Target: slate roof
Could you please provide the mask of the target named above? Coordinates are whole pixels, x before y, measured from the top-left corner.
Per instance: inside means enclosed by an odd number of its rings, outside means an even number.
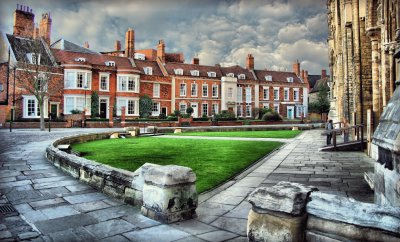
[[[40,64],[43,65],[55,66],[54,59],[51,52],[48,48],[44,42],[39,39],[32,39],[13,36],[15,35],[6,34],[7,38],[9,42],[13,53],[17,61],[29,62],[27,55],[29,53],[40,53]]]
[[[276,71],[264,70],[254,70],[255,73],[257,78],[260,82],[261,83],[265,84],[266,83],[281,83],[290,84],[287,80],[288,77],[293,77],[293,83],[296,84],[305,84],[295,73],[291,72]],[[268,75],[272,76],[272,81],[266,81],[265,76],[269,76]]]
[[[64,50],[66,51],[82,53],[93,54],[99,54],[96,52],[78,45],[69,41],[63,39],[59,39],[51,45],[51,48],[56,49]]]
[[[144,72],[144,68],[147,67],[152,67],[152,75],[159,76],[164,76],[156,61],[142,60],[135,59],[134,61],[137,67],[141,72],[142,74],[146,74]]]
[[[311,90],[310,93],[313,93],[321,91],[323,88],[327,88],[329,89],[327,82],[328,82],[329,78],[330,77],[326,77],[324,78],[323,78],[317,81],[314,86]]]
[[[193,76],[192,76],[190,71],[193,70],[198,70],[199,72],[199,77],[215,79],[221,79],[222,75],[222,73],[220,67],[214,66],[197,65],[193,64],[175,63],[166,63],[164,66],[166,69],[169,75],[175,75],[174,69],[182,69],[183,71],[183,75],[181,76],[186,76],[195,77]],[[216,73],[216,77],[210,77],[208,76],[208,72],[214,72]],[[175,76],[179,76],[181,75],[177,75]]]
[[[137,70],[137,68],[131,64],[133,64],[129,58],[108,55],[104,55],[97,53],[91,54],[93,53],[84,53],[72,52],[63,50],[55,49],[51,49],[58,62],[66,64],[80,64],[78,63],[105,66],[105,62],[110,61],[114,61],[117,69],[128,69]],[[75,58],[85,58],[86,62],[75,62]]]
[[[310,75],[309,73],[308,78],[309,83],[311,90],[314,87],[317,82],[317,81],[321,79],[321,75]]]
[[[384,110],[380,118],[379,124],[376,130],[375,130],[372,143],[389,150],[393,151],[398,154],[400,154],[400,89],[398,86],[388,104]]]
[[[224,76],[227,76],[227,74],[232,73],[234,74],[234,77],[238,78],[238,75],[243,74],[245,74],[245,80],[255,80],[254,76],[251,71],[238,65],[234,66],[228,67],[221,67],[221,70]],[[239,79],[238,80],[239,82]]]

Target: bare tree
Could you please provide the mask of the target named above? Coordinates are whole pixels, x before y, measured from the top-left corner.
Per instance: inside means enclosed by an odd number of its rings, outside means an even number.
[[[33,39],[29,40],[21,41],[18,46],[19,50],[17,60],[14,64],[13,68],[16,68],[15,77],[17,81],[16,86],[21,89],[20,93],[28,93],[32,95],[36,98],[40,116],[40,130],[45,130],[45,107],[52,96],[56,96],[61,95],[62,90],[61,71],[54,60],[50,50],[46,44],[42,39]]]

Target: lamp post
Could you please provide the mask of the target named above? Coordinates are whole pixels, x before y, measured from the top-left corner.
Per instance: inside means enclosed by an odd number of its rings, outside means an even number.
[[[84,87],[84,108],[83,113],[84,111],[84,118],[83,116],[84,120],[84,127],[86,127],[86,96],[87,84],[85,84]]]

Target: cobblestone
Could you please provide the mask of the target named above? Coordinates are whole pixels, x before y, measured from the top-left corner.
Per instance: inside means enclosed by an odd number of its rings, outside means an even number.
[[[11,133],[5,130],[0,130],[0,138],[3,142],[0,148],[0,195],[5,194],[0,199],[3,203],[10,203],[15,206],[20,215],[0,219],[0,240],[15,240],[24,238],[34,241],[146,241],[247,241],[246,232],[247,216],[251,206],[245,199],[254,188],[260,186],[272,186],[281,181],[289,181],[313,185],[328,193],[351,197],[363,201],[372,201],[373,193],[363,179],[363,171],[373,171],[373,161],[360,152],[339,153],[339,152],[324,153],[316,151],[324,144],[323,137],[319,135],[321,130],[306,131],[294,139],[284,141],[288,142],[272,155],[264,159],[241,175],[209,193],[200,195],[196,219],[167,225],[163,225],[140,214],[140,207],[134,207],[96,191],[91,187],[72,178],[47,162],[43,156],[46,146],[53,140],[60,137],[85,132],[104,132],[104,129],[55,129],[51,133],[32,130],[16,130]],[[26,221],[34,225],[34,230]]]

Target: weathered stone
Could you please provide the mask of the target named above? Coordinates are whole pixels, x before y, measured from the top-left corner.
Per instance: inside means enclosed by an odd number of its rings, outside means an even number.
[[[139,136],[140,132],[140,128],[139,127],[131,126],[129,127],[125,127],[124,130],[125,131],[131,134],[131,136],[136,137],[134,136]]]
[[[248,217],[247,230],[247,234],[249,241],[304,241],[304,235],[306,216],[305,214],[301,216],[291,217],[293,216],[278,216],[270,214],[260,214],[252,210],[251,209]]]
[[[119,133],[114,133],[110,135],[110,139],[118,139],[119,137]]]
[[[162,187],[167,186],[172,186],[182,184],[194,183],[196,180],[196,176],[194,172],[190,168],[186,167],[179,166],[173,165],[168,165],[166,166],[153,166],[148,168],[143,174],[144,180],[146,184],[151,184]]]
[[[253,210],[259,213],[267,213],[270,211],[282,212],[294,215],[301,215],[304,211],[307,200],[307,198],[312,191],[317,191],[317,188],[296,183],[284,182],[279,182],[278,184],[272,187],[260,187],[253,191],[249,196],[248,201],[253,205]]]
[[[310,195],[311,200],[306,207],[307,213],[323,219],[340,221],[346,223],[353,224],[365,227],[370,227],[390,231],[400,235],[400,209],[389,206],[381,206],[374,204],[358,202],[353,199],[319,192],[315,192]]]
[[[143,199],[142,214],[149,217],[162,222],[169,223],[192,218],[196,216],[195,209],[197,208],[198,198],[195,185],[196,177],[192,170],[190,168],[177,166],[153,166],[143,171],[143,175],[145,183],[143,189]]]
[[[182,133],[182,129],[180,128],[176,128],[174,131],[174,133]]]
[[[331,242],[342,241],[375,241],[390,242],[399,241],[398,235],[378,229],[375,229],[367,227],[362,227],[350,224],[332,220],[326,220],[310,215],[307,220],[307,230],[306,235],[307,241],[327,241]]]

